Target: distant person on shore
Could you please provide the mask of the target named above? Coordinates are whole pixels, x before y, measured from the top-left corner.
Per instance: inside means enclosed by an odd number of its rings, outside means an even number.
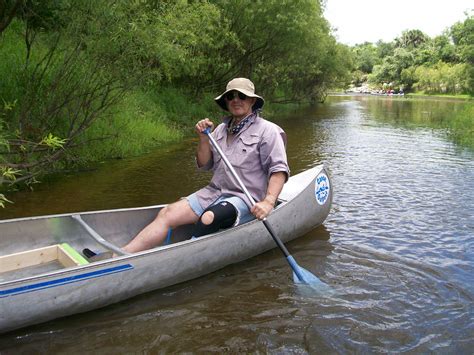
[[[199,139],[196,154],[196,160],[199,170],[213,170],[213,177],[208,185],[194,193],[161,209],[156,218],[122,249],[127,252],[133,253],[159,246],[165,239],[169,230],[185,224],[196,224],[196,237],[215,232],[221,229],[244,223],[253,218],[264,219],[272,210],[283,187],[289,176],[289,170],[286,153],[286,135],[280,127],[262,118],[258,113],[264,104],[264,99],[255,93],[254,84],[247,78],[237,78],[230,81],[222,94],[215,98],[215,102],[223,109],[230,113],[215,129],[212,134],[257,203],[253,207],[227,168],[217,152],[211,146],[205,129],[214,127],[214,123],[208,118],[198,121],[194,127]]]

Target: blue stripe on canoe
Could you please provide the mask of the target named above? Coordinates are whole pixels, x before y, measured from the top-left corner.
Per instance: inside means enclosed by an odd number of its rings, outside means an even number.
[[[0,298],[31,292],[43,289],[50,288],[72,283],[77,282],[88,279],[100,277],[108,275],[133,269],[133,265],[129,264],[119,266],[86,273],[64,278],[43,282],[20,287],[0,291]]]

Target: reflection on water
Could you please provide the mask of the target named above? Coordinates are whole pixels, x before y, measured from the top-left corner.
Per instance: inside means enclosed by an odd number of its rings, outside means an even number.
[[[287,245],[299,264],[329,284],[337,293],[328,295],[308,294],[292,283],[290,269],[278,249],[196,280],[141,296],[100,310],[55,321],[0,336],[0,352],[92,352],[100,349],[105,353],[128,352],[244,352],[299,353],[352,352],[471,353],[473,345],[474,251],[474,154],[447,141],[444,130],[428,126],[420,117],[441,117],[457,110],[461,104],[359,97],[337,97],[322,105],[281,117],[277,122],[288,132],[290,165],[293,174],[324,161],[329,166],[335,191],[333,209],[324,225]],[[141,158],[107,164],[98,171],[76,175],[47,185],[33,194],[19,194],[14,208],[0,217],[50,213],[144,205],[171,201],[194,190],[205,183],[207,177],[194,172],[192,158],[194,141]]]
[[[197,142],[192,138],[179,145],[173,145],[142,157],[108,162],[95,170],[72,175],[35,185],[35,193],[25,192],[19,192],[8,196],[15,203],[0,211],[0,219],[70,212],[74,212],[154,205],[172,202],[179,197],[188,195],[200,187],[204,186],[209,179],[209,175],[197,171],[194,167],[194,147]]]

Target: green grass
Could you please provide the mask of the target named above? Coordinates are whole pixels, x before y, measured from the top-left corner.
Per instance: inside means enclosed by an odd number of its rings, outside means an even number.
[[[213,101],[212,95],[204,95],[198,99],[190,99],[188,94],[177,89],[162,87],[158,89],[138,90],[129,92],[107,117],[100,117],[86,132],[82,141],[87,143],[74,151],[81,165],[88,164],[113,158],[122,158],[140,155],[165,144],[181,140],[184,136],[194,134],[194,125],[198,120],[208,117],[218,123],[222,113],[218,107]]]
[[[455,94],[457,95],[451,94],[433,94],[422,92],[417,92],[413,93],[409,93],[404,96],[411,97],[428,97],[437,98],[454,99],[469,100],[473,100],[474,98],[473,96],[466,94]]]
[[[140,155],[160,145],[180,140],[183,135],[182,130],[175,124],[167,120],[167,116],[165,108],[157,103],[153,94],[140,91],[135,91],[127,94],[108,117],[103,117],[97,120],[85,133],[84,140],[88,143],[76,151],[82,162],[87,163],[113,158],[120,158]]]
[[[88,164],[112,158],[122,158],[140,155],[165,144],[181,140],[184,136],[194,134],[194,126],[197,121],[206,117],[210,118],[216,125],[220,122],[220,118],[225,115],[213,101],[214,95],[206,94],[198,98],[191,99],[188,93],[183,92],[175,88],[161,88],[157,90],[138,90],[128,93],[120,103],[108,117],[104,117],[96,121],[87,131],[84,138],[88,143],[76,151],[82,164]],[[294,109],[296,105],[274,105],[267,105],[264,115],[268,117],[277,112]]]
[[[428,98],[439,99],[454,99],[467,101],[465,107],[454,114],[453,116],[439,122],[438,126],[447,129],[448,134],[453,141],[460,146],[474,149],[474,108],[473,97],[469,95],[434,94],[426,94],[420,91],[419,93],[409,94],[409,97],[424,99]]]
[[[20,35],[20,24],[14,21],[10,26],[11,28],[0,35],[0,95],[1,99],[0,104],[3,108],[4,103],[11,103],[21,96],[22,88],[19,84],[19,78],[20,74],[23,70],[25,63],[24,59],[26,52],[24,41]]]
[[[183,129],[193,133],[192,129],[197,121],[206,117],[207,117],[216,122],[223,114],[217,105],[213,101],[214,96],[209,94],[203,94],[196,96],[176,88],[164,87],[160,87],[155,90],[152,99],[151,103],[162,108],[164,114],[166,111],[166,119],[174,123]]]
[[[474,104],[469,104],[454,117],[448,124],[449,133],[452,137],[454,141],[462,146],[468,147],[474,149]]]

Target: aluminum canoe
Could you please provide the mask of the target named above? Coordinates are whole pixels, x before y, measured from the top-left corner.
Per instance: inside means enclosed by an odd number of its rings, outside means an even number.
[[[110,251],[109,246],[123,246],[154,218],[163,205],[144,207],[13,219],[0,221],[0,333],[62,317],[103,307],[140,294],[190,280],[252,257],[277,247],[262,222],[256,220],[192,240],[193,225],[187,225],[172,231],[169,244],[138,253],[92,262],[81,256],[83,249],[88,248],[97,252]],[[319,165],[289,178],[284,187],[275,209],[267,219],[283,242],[287,242],[308,232],[323,223],[330,211],[332,200],[332,188],[329,176],[323,165]]]

